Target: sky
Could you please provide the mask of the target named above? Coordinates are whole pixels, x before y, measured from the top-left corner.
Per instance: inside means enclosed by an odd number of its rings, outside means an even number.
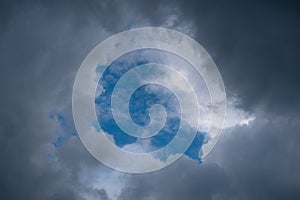
[[[0,0],[0,86],[1,90],[0,135],[0,154],[1,158],[0,173],[0,199],[44,199],[48,200],[69,199],[165,200],[188,199],[231,200],[300,199],[300,148],[298,144],[300,140],[300,62],[298,56],[300,49],[300,19],[299,4],[295,1],[221,1],[171,0],[94,1],[88,0],[16,1]],[[159,171],[143,174],[133,174],[116,171],[105,166],[91,156],[82,144],[75,127],[72,115],[72,91],[76,74],[83,60],[94,47],[109,36],[129,29],[148,26],[164,27],[173,29],[184,33],[198,41],[210,55],[218,67],[223,79],[227,96],[227,115],[222,135],[212,152],[202,162],[184,154],[178,161]]]

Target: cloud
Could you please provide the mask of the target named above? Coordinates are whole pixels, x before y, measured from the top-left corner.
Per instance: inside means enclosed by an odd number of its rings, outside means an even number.
[[[205,163],[200,167],[196,161],[184,157],[169,167],[160,171],[148,174],[133,176],[126,176],[125,186],[120,194],[119,199],[125,200],[134,198],[136,197],[143,200],[146,199],[206,199],[212,199],[212,197],[217,195],[228,187],[228,179],[222,168],[213,163]]]
[[[0,155],[2,159],[0,167],[0,199],[82,199],[86,198],[119,199],[286,199],[299,199],[299,134],[299,68],[298,54],[299,50],[299,5],[295,2],[268,1],[264,2],[256,1],[247,2],[233,1],[220,2],[176,1],[93,1],[67,0],[61,1],[0,1],[0,67],[1,110],[0,119]],[[71,94],[75,74],[82,60],[95,45],[110,35],[132,27],[146,25],[165,26],[186,32],[199,41],[212,56],[220,70],[224,80],[229,98],[236,97],[241,101],[232,106],[232,110],[240,110],[232,118],[239,122],[227,129],[212,153],[200,168],[198,163],[185,157],[164,170],[148,174],[134,175],[111,172],[90,156],[77,137],[72,137],[59,148],[54,148],[51,144],[57,137],[56,131],[57,123],[48,117],[54,113],[62,113],[71,124]],[[242,125],[240,119],[252,119],[251,115],[256,118],[248,126]]]
[[[298,190],[300,175],[299,171],[297,167],[300,161],[300,156],[297,145],[299,137],[299,133],[293,131],[299,129],[299,119],[296,121],[283,120],[282,117],[275,118],[257,112],[258,119],[250,126],[239,126],[225,132],[210,156],[205,160],[201,167],[200,167],[193,161],[184,157],[173,165],[163,170],[154,173],[137,176],[126,176],[126,184],[119,198],[122,199],[131,199],[136,196],[140,199],[247,199],[298,199],[300,194]]]
[[[111,34],[127,29],[129,22],[127,18],[131,14],[123,7],[124,3],[108,1],[104,2],[92,1],[88,2],[74,1],[53,1],[45,2],[29,1],[25,2],[13,1],[1,1],[1,7],[0,60],[2,72],[0,76],[1,100],[1,127],[0,131],[1,145],[1,158],[6,160],[0,165],[0,182],[1,186],[0,195],[2,199],[83,199],[86,192],[91,196],[100,195],[98,190],[94,190],[80,183],[79,177],[86,173],[82,170],[96,168],[101,171],[104,167],[93,159],[84,148],[77,137],[73,137],[56,149],[51,144],[57,137],[57,122],[49,118],[51,114],[60,113],[68,120],[68,124],[72,123],[71,102],[71,93],[75,74],[82,60],[92,48],[96,44]],[[105,199],[105,192],[99,187],[100,192]],[[140,20],[146,21],[145,17]]]

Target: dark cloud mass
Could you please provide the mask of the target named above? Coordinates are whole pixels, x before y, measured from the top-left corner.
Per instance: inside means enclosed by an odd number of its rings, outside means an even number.
[[[117,1],[85,1],[81,0],[49,1],[12,1],[0,0],[0,86],[1,90],[0,135],[0,199],[105,199],[140,199],[202,199],[221,200],[282,199],[293,200],[300,199],[300,150],[298,142],[300,141],[300,63],[298,54],[300,53],[300,5],[295,1],[168,1]],[[84,148],[76,134],[71,133],[74,129],[71,108],[71,92],[76,72],[84,58],[95,45],[112,34],[134,27],[142,26],[164,26],[185,32],[200,42],[213,58],[222,74],[229,98],[236,99],[235,107],[255,116],[255,120],[248,125],[236,125],[225,130],[223,135],[210,156],[201,165],[185,156],[169,167],[154,173],[136,175],[113,172],[94,160]],[[60,136],[64,144],[57,148],[52,144]],[[64,115],[64,122],[59,121],[58,115]]]

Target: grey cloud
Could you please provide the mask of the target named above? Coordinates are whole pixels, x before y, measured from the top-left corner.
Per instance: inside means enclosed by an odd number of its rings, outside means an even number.
[[[97,169],[101,172],[104,167],[91,157],[80,142],[78,137],[73,137],[60,148],[56,149],[50,144],[55,140],[57,124],[50,119],[50,114],[63,113],[73,127],[71,108],[71,93],[75,74],[82,60],[97,43],[108,37],[108,33],[118,32],[126,29],[129,23],[127,18],[129,14],[124,7],[124,3],[111,1],[104,2],[96,1],[34,1],[20,2],[2,1],[1,6],[1,14],[0,63],[2,71],[0,75],[1,100],[0,132],[1,150],[0,154],[2,161],[0,168],[0,199],[83,199],[87,192],[92,198],[108,199],[108,195],[104,189],[91,189],[91,186],[81,182],[80,174],[82,170],[91,171]]]
[[[300,184],[300,174],[297,167],[300,162],[300,158],[299,149],[297,144],[300,138],[299,116],[295,118],[287,116],[269,116],[266,114],[259,113],[255,122],[249,127],[238,127],[228,133],[225,132],[224,135],[212,157],[218,161],[219,165],[223,167],[232,180],[232,192],[231,196],[238,196],[243,199],[298,199],[300,195],[298,188]]]
[[[202,167],[187,158],[183,158],[168,168],[158,172],[144,175],[126,176],[126,186],[121,194],[119,199],[132,199],[135,197],[140,197],[137,199],[210,199],[214,200],[219,199],[243,199],[247,200],[256,199],[299,199],[300,193],[298,189],[300,185],[300,175],[298,167],[300,163],[300,154],[298,150],[298,143],[300,136],[299,117],[297,121],[284,119],[284,117],[280,117],[273,119],[266,115],[259,113],[257,119],[250,127],[246,126],[238,126],[225,132],[211,155],[204,162]]]
[[[299,4],[294,1],[287,1],[285,4],[280,1],[253,1],[249,2],[235,1],[223,1],[204,3],[196,1],[189,3],[180,3],[183,17],[193,21],[197,29],[196,38],[208,51],[212,56],[220,70],[223,76],[225,84],[230,95],[237,95],[242,99],[243,109],[252,110],[262,104],[269,112],[273,112],[277,114],[284,112],[293,112],[295,107],[299,109],[300,96],[296,89],[300,87],[299,76],[300,73],[299,68],[300,64],[297,55],[300,49],[299,40],[300,29],[299,12]]]
[[[212,199],[220,193],[228,188],[229,181],[222,168],[213,163],[205,163],[200,167],[198,163],[187,158],[184,157],[171,166],[158,172],[148,174],[131,176],[127,177],[126,187],[123,190],[119,198],[123,200],[138,198],[139,199],[192,199]]]
[[[185,160],[175,164],[159,174],[128,177],[128,187],[123,189],[120,199],[130,199],[137,195],[141,199],[284,199],[298,199],[300,194],[297,189],[300,185],[300,180],[298,167],[300,160],[298,143],[300,134],[299,119],[299,92],[300,84],[297,54],[299,50],[299,5],[294,2],[289,2],[284,5],[276,1],[268,2],[244,2],[230,1],[203,3],[195,1],[187,3],[179,2],[180,14],[182,19],[191,20],[196,28],[195,37],[210,53],[222,73],[227,90],[228,96],[237,96],[241,100],[236,106],[256,115],[256,121],[250,126],[237,127],[226,131],[210,157],[204,163],[199,169],[190,169],[191,161]],[[177,177],[187,169],[187,178],[178,181]],[[182,166],[173,171],[173,167],[181,164],[187,167]],[[220,184],[211,184],[211,180],[222,183]],[[208,166],[212,163],[216,163],[215,167]],[[203,188],[206,193],[201,190]]]
[[[192,23],[194,37],[208,50],[222,73],[228,94],[241,98],[240,107],[256,115],[255,123],[250,126],[239,127],[226,131],[209,159],[201,167],[191,160],[184,158],[162,171],[143,175],[120,174],[126,184],[121,193],[119,199],[264,199],[299,199],[300,175],[298,167],[300,159],[298,143],[300,134],[299,119],[299,60],[297,56],[299,49],[299,6],[296,2],[290,1],[283,3],[275,1],[269,2],[212,1],[206,2],[188,1],[77,1],[0,1],[0,64],[2,71],[0,75],[1,104],[0,125],[0,154],[2,161],[0,167],[0,199],[83,199],[87,193],[92,198],[108,199],[109,195],[105,189],[95,189],[82,182],[81,172],[99,170],[99,174],[106,169],[90,156],[77,137],[73,137],[61,147],[55,150],[50,144],[55,138],[55,123],[48,118],[51,113],[64,113],[72,127],[71,102],[71,93],[76,71],[83,59],[95,45],[110,35],[131,27],[147,25],[162,26],[170,15],[177,15],[173,28],[183,27],[187,23]],[[51,152],[50,158],[44,155]]]
[[[59,112],[68,113],[71,117],[71,92],[75,71],[85,55],[98,39],[105,36],[100,26],[95,28],[90,24],[86,24],[79,27],[73,16],[59,14],[55,15],[55,11],[37,4],[12,4],[14,12],[5,22],[7,26],[6,30],[1,33],[0,45],[1,59],[1,121],[1,154],[2,163],[0,167],[0,181],[1,186],[0,193],[1,199],[70,199],[81,198],[77,190],[84,188],[78,181],[77,173],[80,168],[79,164],[81,159],[86,160],[80,162],[97,164],[83,148],[76,137],[77,142],[73,149],[83,153],[81,157],[71,157],[74,153],[64,156],[69,151],[57,152],[51,147],[51,143],[55,138],[55,129],[49,117],[52,112]],[[57,161],[47,158],[47,151],[53,151],[60,164],[53,164]],[[74,165],[70,165],[68,161],[73,159]],[[89,38],[83,37],[88,34]]]

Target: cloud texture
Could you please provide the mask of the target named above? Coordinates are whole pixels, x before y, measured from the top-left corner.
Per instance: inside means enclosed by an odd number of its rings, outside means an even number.
[[[298,143],[300,139],[300,96],[299,43],[300,27],[299,4],[294,1],[248,1],[166,1],[83,1],[79,0],[67,1],[11,1],[1,0],[0,5],[0,82],[1,93],[0,134],[0,154],[1,158],[0,173],[0,199],[7,199],[131,199],[246,199],[300,199],[300,151]],[[209,53],[216,63],[223,77],[230,104],[231,121],[211,155],[200,165],[194,160],[184,157],[166,169],[153,173],[138,175],[123,174],[104,167],[85,150],[74,130],[71,108],[71,93],[76,72],[83,59],[95,45],[111,35],[127,29],[142,26],[162,26],[182,31],[196,39]],[[62,145],[54,146],[60,136]],[[251,119],[248,123],[241,123],[244,119]]]

